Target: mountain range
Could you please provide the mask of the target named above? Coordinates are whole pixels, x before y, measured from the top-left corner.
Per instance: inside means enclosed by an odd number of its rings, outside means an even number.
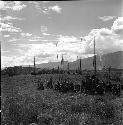
[[[119,69],[123,69],[123,51],[118,51],[116,52],[110,53],[102,55],[101,58],[98,54],[96,57],[97,70],[98,69],[100,69],[105,66],[106,67],[107,67],[111,66],[112,68]],[[81,59],[81,68],[84,69],[90,70],[93,69],[93,57],[89,57],[87,58]],[[55,69],[59,67],[57,66],[61,66],[61,62],[47,62],[49,63],[36,64],[37,69],[38,68],[42,68],[40,69],[46,68],[50,69],[55,68]],[[80,60],[79,58],[78,60],[71,62],[69,62],[69,67],[71,70],[75,70],[79,68]],[[64,61],[64,69],[67,69],[68,65],[68,61]]]

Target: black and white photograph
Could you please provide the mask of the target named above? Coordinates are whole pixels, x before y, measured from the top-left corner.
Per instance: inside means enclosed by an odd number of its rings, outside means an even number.
[[[1,125],[123,125],[123,0],[71,0],[66,1],[0,1],[0,30],[1,52],[1,121]]]

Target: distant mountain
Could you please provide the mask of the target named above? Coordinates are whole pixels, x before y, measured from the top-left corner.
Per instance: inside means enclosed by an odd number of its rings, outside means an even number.
[[[96,57],[98,58],[96,58],[97,64],[97,69],[99,69],[104,66],[108,67],[111,66],[112,68],[119,69],[123,69],[123,51],[117,51],[119,52],[115,52],[102,55],[102,56],[101,58],[98,54]],[[91,57],[87,58],[81,59],[81,63],[82,69],[93,69],[93,57]],[[49,63],[37,64],[36,67],[39,68],[50,68],[48,69],[57,68],[61,65],[60,62],[47,62]],[[69,65],[70,69],[74,70],[78,68],[79,68],[79,64],[80,60],[75,60],[77,61],[69,62]],[[68,62],[66,60],[64,63],[64,69],[67,69]]]
[[[86,69],[90,70],[93,69],[93,57],[89,57],[87,58],[81,59],[81,67],[82,69]],[[76,61],[70,63],[69,68],[70,66],[70,69],[74,70],[78,68],[79,68],[80,59]],[[98,56],[96,57],[97,65],[98,70],[99,69],[101,65],[100,60],[99,61],[100,57]]]
[[[102,58],[103,63],[106,67],[111,66],[113,67],[111,68],[122,69],[123,69],[123,51],[117,51],[119,52],[110,53],[103,55]]]
[[[105,66],[106,67],[107,67],[111,66],[112,68],[119,69],[123,69],[123,51],[117,51],[119,52],[110,53],[102,55],[102,56],[101,58],[98,54],[96,57],[97,70],[98,69],[99,69]],[[82,59],[81,61],[82,69],[93,69],[93,57],[89,57],[89,58]],[[80,66],[79,65],[80,60],[76,60],[78,61],[71,62],[70,65],[70,69],[76,69]]]
[[[46,68],[50,69],[55,68],[59,68],[57,67],[61,65],[61,62],[47,62],[49,63],[37,64],[36,67],[39,68]],[[66,60],[64,63],[64,66],[68,64],[68,62]]]

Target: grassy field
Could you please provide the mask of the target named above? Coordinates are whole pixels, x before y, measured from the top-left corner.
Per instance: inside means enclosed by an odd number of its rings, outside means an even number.
[[[37,82],[36,84],[37,79],[42,79],[40,80],[48,79],[52,76],[50,75],[44,75],[33,77],[35,76],[27,75],[21,75],[17,76],[2,78],[1,81],[1,99],[2,113],[1,117],[2,121],[1,124],[4,125],[28,125],[32,123],[36,123],[38,125],[123,125],[123,94],[119,97],[115,97],[107,94],[108,95],[102,96],[95,96],[76,93],[77,94],[70,93],[66,94],[62,94],[50,89],[41,90],[37,90]],[[76,75],[72,75],[70,76],[66,76],[71,79],[76,83],[80,82],[81,77],[83,76]],[[58,78],[57,75],[53,75],[53,79],[54,81]]]

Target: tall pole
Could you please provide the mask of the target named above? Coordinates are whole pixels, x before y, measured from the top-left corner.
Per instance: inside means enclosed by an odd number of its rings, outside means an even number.
[[[80,59],[80,74],[81,72],[81,57]]]
[[[111,71],[111,67],[110,65],[108,71],[109,69],[109,80],[110,82],[110,77]]]
[[[35,55],[34,57],[34,75],[35,73]]]
[[[68,63],[68,74],[69,72],[69,61]]]
[[[63,62],[63,81],[64,79],[64,59],[62,54]]]
[[[96,61],[95,48],[95,35],[94,38],[94,74],[96,78]]]
[[[61,63],[62,75],[62,80],[63,80],[64,68],[64,64],[63,53],[62,55]]]

